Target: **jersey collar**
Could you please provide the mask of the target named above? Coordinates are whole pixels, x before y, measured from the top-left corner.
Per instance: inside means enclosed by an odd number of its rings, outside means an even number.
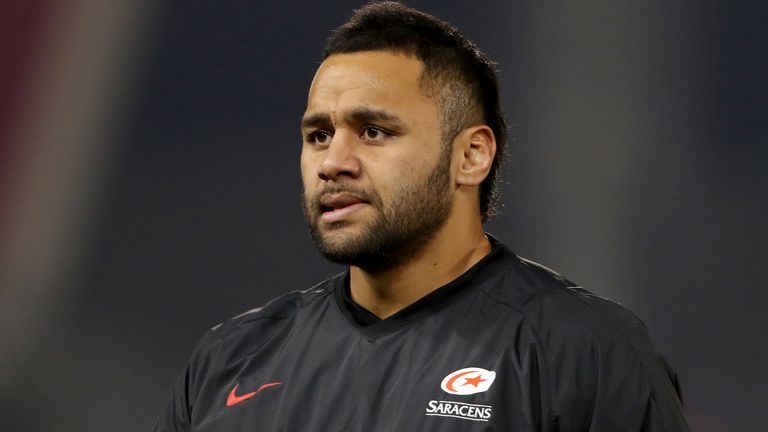
[[[491,252],[480,260],[466,272],[447,284],[434,290],[420,299],[389,317],[383,320],[353,301],[350,294],[349,275],[349,268],[337,279],[334,288],[335,303],[347,322],[358,332],[370,340],[395,332],[404,326],[413,323],[426,316],[435,314],[465,294],[509,264],[508,258],[515,255],[497,239],[491,235],[486,233],[492,247]]]

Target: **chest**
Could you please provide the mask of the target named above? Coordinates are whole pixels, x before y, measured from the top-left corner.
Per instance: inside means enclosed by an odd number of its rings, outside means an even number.
[[[539,430],[542,415],[541,382],[537,353],[528,343],[521,343],[509,329],[501,327],[478,333],[457,325],[432,325],[428,322],[408,327],[379,338],[367,338],[343,326],[321,325],[314,328],[294,328],[282,335],[277,335],[255,355],[243,357],[231,362],[206,383],[200,403],[209,405],[193,421],[196,431],[254,430],[260,431],[441,431]]]

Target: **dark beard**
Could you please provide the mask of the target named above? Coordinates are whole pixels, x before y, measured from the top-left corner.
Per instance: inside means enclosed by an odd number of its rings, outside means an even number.
[[[448,218],[452,205],[449,194],[451,153],[449,149],[445,149],[436,167],[422,183],[402,183],[398,185],[394,200],[386,206],[377,195],[342,185],[324,190],[310,199],[304,198],[304,210],[311,237],[321,254],[329,261],[358,267],[369,273],[380,273],[399,266],[417,257],[425,245],[431,241]],[[334,229],[343,227],[346,223],[342,221],[331,225],[328,233],[323,234],[318,225],[319,201],[321,193],[334,192],[348,192],[365,198],[377,212],[377,217],[366,224],[361,233],[353,238],[345,238],[338,245],[331,241]]]

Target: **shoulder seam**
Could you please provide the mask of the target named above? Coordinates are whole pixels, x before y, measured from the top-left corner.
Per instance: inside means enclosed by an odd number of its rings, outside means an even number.
[[[264,320],[282,320],[287,318],[296,313],[296,311],[314,302],[316,298],[321,298],[322,295],[314,295],[310,301],[299,303],[290,314],[262,316],[256,316],[248,318],[243,321],[233,325],[228,329],[231,331],[252,322]],[[288,296],[299,297],[303,294],[322,294],[318,287],[337,279],[341,274],[337,274],[318,283],[307,289],[294,291],[283,294],[283,296]],[[243,317],[251,313],[257,313],[266,306],[269,302],[264,305],[249,310],[232,317],[212,327],[210,330],[215,331],[229,321]],[[220,340],[226,335],[223,333],[217,335],[216,340]],[[333,290],[327,290],[324,295],[328,295]]]
[[[541,347],[543,353],[547,359],[546,366],[550,376],[554,376],[550,367],[550,358],[548,352],[548,348],[542,341],[539,330],[534,324],[532,320],[528,318],[527,314],[519,308],[499,299],[493,297],[483,289],[481,291],[485,296],[499,304],[501,304],[519,313],[528,324],[532,330],[537,341]],[[648,370],[647,366],[638,352],[630,337],[626,335],[625,331],[619,328],[618,333],[624,341],[628,344],[636,358],[642,366],[643,371]],[[610,323],[614,324],[614,320],[598,309],[581,298],[575,292],[568,291],[566,287],[566,294],[593,310]],[[648,385],[651,398],[656,399],[655,390],[648,373],[644,373],[644,379]],[[663,415],[658,409],[658,407],[653,407],[659,417],[664,419]],[[555,406],[550,399],[550,405],[555,415]],[[611,327],[616,328],[621,326],[613,325]],[[549,394],[553,394],[551,387],[550,390]]]

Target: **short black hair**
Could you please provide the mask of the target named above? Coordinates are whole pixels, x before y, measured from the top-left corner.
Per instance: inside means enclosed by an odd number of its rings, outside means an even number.
[[[506,125],[500,103],[495,64],[472,42],[455,27],[433,16],[394,2],[387,1],[370,3],[355,11],[350,19],[332,33],[325,46],[323,60],[334,54],[382,50],[400,53],[417,58],[424,66],[421,84],[427,95],[436,99],[442,115],[442,137],[445,145],[449,146],[458,133],[467,127],[477,124],[486,124],[494,133],[497,144],[497,150],[487,177],[480,186],[480,209],[483,221],[495,215],[500,193],[501,162],[505,155]]]

